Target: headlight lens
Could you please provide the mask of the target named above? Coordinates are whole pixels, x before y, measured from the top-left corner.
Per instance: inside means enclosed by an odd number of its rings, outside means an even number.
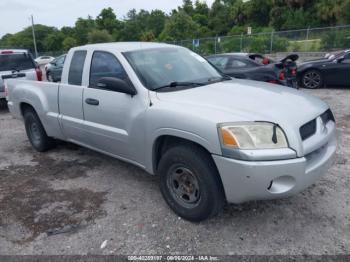
[[[244,122],[246,123],[229,124],[225,124],[219,125],[220,140],[223,146],[233,148],[244,149],[248,150],[253,149],[269,149],[288,148],[288,142],[286,137],[282,129],[277,125],[272,123],[266,122]]]

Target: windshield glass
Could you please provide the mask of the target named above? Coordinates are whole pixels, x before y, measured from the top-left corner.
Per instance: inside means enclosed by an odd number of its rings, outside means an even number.
[[[124,53],[125,56],[146,88],[153,90],[176,82],[179,83],[208,83],[213,80],[221,78],[221,74],[202,57],[184,48],[155,48],[157,49],[152,49],[128,52]]]
[[[6,71],[21,70],[25,70],[35,68],[35,66],[32,59],[29,55],[25,54],[2,54],[4,55],[0,55],[0,71]]]

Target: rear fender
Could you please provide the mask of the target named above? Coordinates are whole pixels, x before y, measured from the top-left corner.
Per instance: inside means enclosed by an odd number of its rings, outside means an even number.
[[[48,136],[63,139],[63,134],[60,127],[58,118],[59,114],[58,101],[58,85],[44,86],[49,83],[42,83],[34,82],[33,81],[34,85],[28,83],[28,81],[19,81],[11,91],[12,95],[10,96],[15,98],[12,102],[14,107],[20,112],[23,118],[22,106],[26,104],[30,105],[34,109],[41,121],[43,125]]]

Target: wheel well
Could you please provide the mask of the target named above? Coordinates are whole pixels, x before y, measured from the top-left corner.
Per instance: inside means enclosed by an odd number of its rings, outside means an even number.
[[[307,72],[311,71],[315,71],[319,72],[322,77],[322,73],[321,70],[320,70],[316,68],[310,67],[312,68],[308,68],[304,70],[303,71],[301,75],[303,77]]]
[[[156,173],[162,155],[170,148],[176,145],[194,145],[200,148],[210,156],[210,158],[213,162],[213,164],[217,171],[219,181],[220,181],[221,186],[226,198],[226,196],[221,178],[221,177],[218,171],[216,164],[211,155],[211,154],[206,148],[199,144],[190,140],[170,135],[165,135],[157,138],[154,144],[153,149],[153,169],[155,173]]]
[[[206,148],[199,144],[190,140],[170,135],[164,135],[159,137],[158,137],[155,142],[153,148],[153,169],[156,171],[158,169],[158,165],[162,155],[170,148],[176,145],[182,144],[183,145],[196,145],[209,154],[211,153],[206,149]]]
[[[36,112],[34,108],[30,104],[26,103],[21,103],[20,106],[20,108],[22,116],[24,116],[25,111],[30,110],[34,111],[35,112]]]

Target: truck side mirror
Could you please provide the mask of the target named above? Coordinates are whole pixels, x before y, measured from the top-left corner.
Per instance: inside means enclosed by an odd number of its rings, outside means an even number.
[[[136,95],[137,93],[136,89],[130,84],[126,82],[126,81],[119,78],[111,77],[104,77],[100,79],[97,84],[97,88],[111,91],[123,93],[128,94],[132,96]]]

